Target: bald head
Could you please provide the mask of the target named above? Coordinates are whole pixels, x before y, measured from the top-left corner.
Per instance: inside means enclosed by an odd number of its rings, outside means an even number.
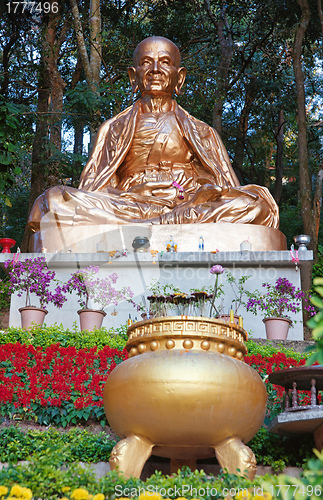
[[[185,79],[187,69],[179,67],[181,59],[179,50],[173,42],[163,37],[149,37],[140,42],[134,52],[134,66],[127,69],[128,73],[134,93],[139,89],[142,97],[146,95],[157,97],[166,96],[171,97],[173,93],[180,94],[181,89]]]
[[[157,36],[153,36],[145,39],[139,43],[134,52],[133,57],[134,67],[138,66],[141,57],[144,52],[149,51],[154,51],[158,46],[158,50],[163,50],[169,53],[172,57],[174,61],[176,67],[180,66],[181,59],[180,52],[177,46],[170,40],[166,38]]]

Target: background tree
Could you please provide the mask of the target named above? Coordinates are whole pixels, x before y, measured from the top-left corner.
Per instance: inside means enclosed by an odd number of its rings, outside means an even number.
[[[0,60],[1,64],[0,87],[6,107],[2,107],[5,119],[0,125],[0,152],[10,159],[5,171],[12,176],[13,185],[6,184],[6,198],[16,203],[17,180],[22,178],[12,173],[16,167],[22,168],[25,197],[30,188],[29,208],[25,202],[25,220],[35,198],[51,184],[68,183],[76,187],[88,153],[86,146],[100,123],[129,106],[136,97],[132,94],[126,71],[131,62],[134,48],[145,36],[160,35],[172,39],[180,48],[184,65],[188,68],[186,87],[178,100],[191,114],[216,127],[221,134],[241,184],[254,183],[268,186],[280,206],[281,226],[290,246],[294,235],[302,231],[312,235],[315,247],[321,236],[319,231],[321,186],[322,138],[322,85],[319,73],[322,62],[321,0],[270,0],[230,0],[108,0],[60,0],[58,12],[48,15],[18,10],[15,17],[9,15],[6,5],[0,7]],[[3,201],[1,206],[5,215],[4,231],[13,211]],[[10,137],[10,149],[19,145],[20,154],[8,150],[8,142],[1,138]],[[305,11],[310,13],[307,27],[302,26]],[[301,88],[296,82],[300,77],[304,79]]]

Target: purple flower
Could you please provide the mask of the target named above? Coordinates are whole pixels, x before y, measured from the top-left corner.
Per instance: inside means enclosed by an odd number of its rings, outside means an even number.
[[[113,285],[118,281],[118,276],[115,272],[105,278],[99,279],[101,278],[95,276],[99,271],[99,266],[91,266],[73,273],[69,280],[63,287],[63,291],[69,293],[76,292],[81,308],[88,308],[90,299],[94,304],[98,304],[101,310],[103,310],[110,305],[117,306],[122,301],[126,300],[132,303],[133,291],[128,287],[124,287],[118,291]]]
[[[30,305],[31,299],[30,295],[34,294],[39,298],[40,306],[43,307],[52,301],[56,307],[61,307],[66,300],[62,289],[58,286],[55,290],[55,295],[48,290],[52,282],[57,283],[54,271],[50,271],[47,267],[46,259],[43,257],[38,257],[34,259],[26,259],[22,262],[9,260],[4,263],[5,267],[9,270],[9,286],[10,292],[15,293],[20,297],[25,291],[26,295],[26,305]]]
[[[213,308],[214,310],[215,315],[217,314],[217,310],[215,306],[215,299],[217,295],[218,289],[218,283],[219,275],[223,273],[225,271],[224,270],[223,266],[219,265],[215,265],[210,269],[210,273],[216,275],[213,293],[213,296],[210,308],[210,318],[212,315]]]
[[[220,265],[215,265],[210,269],[210,273],[213,274],[222,274],[224,272],[224,268]]]
[[[258,310],[264,312],[265,317],[284,317],[289,319],[290,313],[294,314],[300,312],[302,308],[302,300],[307,300],[307,294],[300,289],[296,289],[294,285],[285,278],[279,277],[274,284],[264,283],[261,286],[266,289],[263,291],[256,290],[248,293],[249,299],[246,306],[248,311],[250,311],[254,314],[257,314]]]

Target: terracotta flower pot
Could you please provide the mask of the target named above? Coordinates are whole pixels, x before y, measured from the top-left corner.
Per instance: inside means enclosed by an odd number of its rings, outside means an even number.
[[[37,325],[42,326],[43,323],[46,315],[48,314],[48,311],[45,309],[32,306],[25,306],[27,307],[20,308],[19,311],[21,314],[21,324],[23,329],[29,329],[34,326]]]
[[[76,312],[79,314],[80,320],[80,327],[81,331],[85,330],[89,331],[93,331],[95,329],[101,328],[103,320],[106,315],[105,311],[100,310],[82,309]]]
[[[286,318],[274,317],[263,318],[264,325],[265,323],[266,335],[267,339],[280,340],[286,340],[288,335],[289,328],[292,323],[292,321]]]

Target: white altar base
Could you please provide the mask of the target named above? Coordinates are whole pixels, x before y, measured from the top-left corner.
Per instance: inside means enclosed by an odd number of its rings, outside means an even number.
[[[41,224],[41,230],[31,236],[30,252],[40,252],[44,251],[48,253],[65,252],[76,253],[95,253],[102,250],[106,252],[126,248],[130,251],[134,250],[131,244],[136,236],[146,236],[150,242],[150,249],[164,251],[171,234],[177,245],[178,252],[193,252],[199,250],[199,237],[203,236],[205,245],[204,251],[210,251],[217,249],[222,252],[233,251],[239,251],[241,242],[245,240],[249,241],[254,251],[286,250],[286,238],[279,230],[264,226],[251,224],[227,223],[160,224],[155,225],[142,223],[130,224],[74,225],[67,226],[60,225],[54,221],[50,224]]]
[[[57,278],[62,281],[67,281],[72,273],[77,269],[81,269],[90,265],[98,265],[100,269],[100,275],[105,276],[115,272],[120,276],[115,287],[130,286],[135,294],[135,300],[138,304],[148,293],[147,289],[153,280],[157,280],[162,284],[171,283],[186,292],[193,288],[214,285],[215,276],[210,274],[209,269],[216,264],[220,264],[228,270],[232,272],[237,279],[242,275],[248,275],[252,277],[245,283],[249,290],[260,289],[263,282],[274,283],[278,277],[285,277],[297,287],[301,287],[301,276],[310,272],[311,262],[313,258],[312,251],[299,252],[300,262],[297,272],[289,251],[237,251],[212,253],[208,252],[181,252],[175,253],[159,252],[154,260],[152,254],[148,251],[143,253],[130,252],[127,256],[123,256],[110,260],[109,253],[69,253],[43,254],[47,261],[49,268],[55,270]],[[51,305],[47,307],[49,312],[45,319],[46,325],[61,324],[66,328],[72,329],[75,322],[79,325],[79,319],[77,313],[79,308],[76,295],[69,295],[67,301],[62,308],[58,309]],[[128,302],[120,303],[117,308],[111,307],[106,310],[107,314],[102,325],[107,328],[119,326],[126,323],[130,312],[132,319],[141,320],[140,314]],[[265,338],[265,329],[260,312],[256,317],[241,308],[238,313],[243,316],[245,329],[250,333],[250,338]],[[20,326],[20,314],[17,310],[25,305],[23,297],[19,298],[15,295],[11,299],[10,318],[10,326]],[[298,313],[292,318],[298,322],[289,332],[288,340],[303,340],[303,330],[302,313]],[[223,304],[225,312],[229,311],[232,302],[233,296],[230,286],[226,284]],[[36,254],[20,254],[20,259],[40,257]],[[12,254],[0,254],[0,263],[12,257]],[[219,277],[219,282],[225,282],[224,274]]]

